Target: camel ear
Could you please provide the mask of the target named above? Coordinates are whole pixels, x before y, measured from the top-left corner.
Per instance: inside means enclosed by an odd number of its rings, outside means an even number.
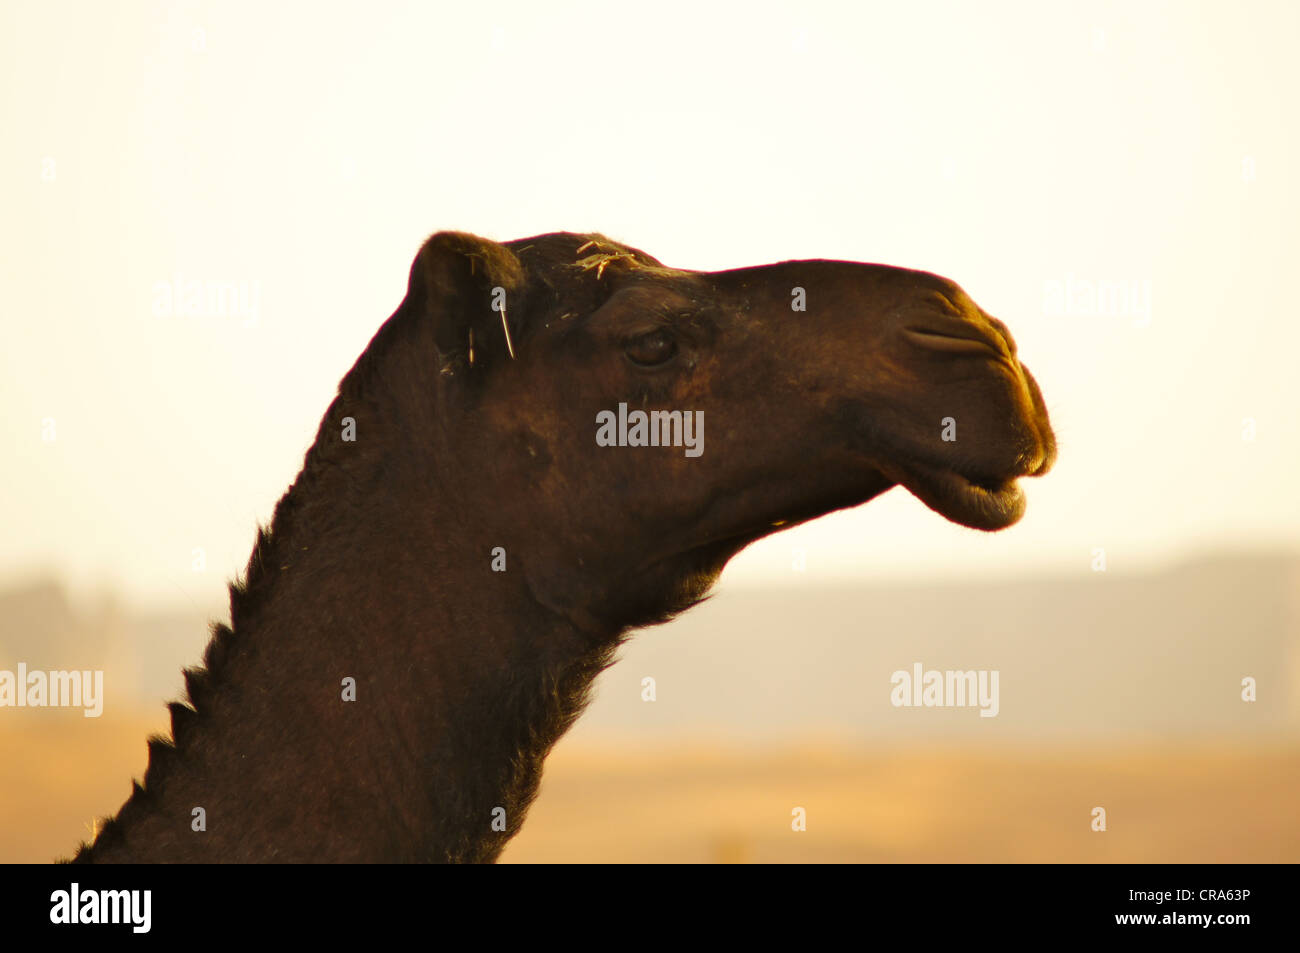
[[[461,358],[473,368],[513,358],[514,344],[509,322],[511,313],[522,314],[522,307],[517,307],[526,282],[523,267],[512,251],[504,245],[467,233],[446,231],[434,234],[424,243],[412,266],[406,300],[432,322],[435,343],[444,365]]]

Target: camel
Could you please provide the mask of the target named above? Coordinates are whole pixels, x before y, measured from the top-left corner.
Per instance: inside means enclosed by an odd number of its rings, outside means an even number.
[[[950,521],[989,532],[1011,526],[1025,510],[1018,478],[1046,473],[1057,454],[1043,399],[1004,323],[983,312],[953,281],[922,271],[845,261],[803,260],[714,272],[681,270],[599,234],[553,233],[502,243],[459,232],[436,232],[412,262],[406,297],[343,378],[299,473],[257,538],[245,574],[230,585],[230,626],[216,624],[201,667],[185,670],[188,701],[171,703],[172,738],[151,737],[147,771],[121,808],[73,858],[74,862],[492,862],[519,829],[538,790],[544,758],[585,707],[592,683],[632,630],[664,622],[701,601],[727,561],[755,540],[902,486]],[[692,456],[678,421],[699,424]]]

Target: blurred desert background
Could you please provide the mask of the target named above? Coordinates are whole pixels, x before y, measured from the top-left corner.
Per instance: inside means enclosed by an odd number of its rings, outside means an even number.
[[[104,669],[107,699],[101,719],[61,710],[0,709],[0,861],[45,861],[71,852],[96,816],[117,810],[145,764],[145,742],[226,609],[224,589],[296,472],[341,376],[403,297],[411,258],[429,233],[453,228],[504,241],[557,230],[602,232],[680,268],[717,270],[806,257],[878,262],[945,274],[1010,327],[1043,392],[1061,448],[1056,469],[1027,485],[1028,515],[1008,532],[986,535],[949,524],[902,491],[760,541],[726,568],[714,599],[669,625],[637,634],[599,684],[594,705],[549,760],[540,797],[506,861],[1300,861],[1300,504],[1300,331],[1291,279],[1300,253],[1298,5],[1282,0],[1215,2],[722,2],[593,7],[588,3],[262,2],[5,0],[0,22],[0,668]],[[891,707],[889,675],[919,662],[929,669],[1000,671],[1001,713]],[[1090,830],[1092,808],[1106,808],[1107,831]],[[1257,680],[1256,701],[1241,700],[1243,678]],[[642,679],[655,678],[656,701],[642,701]]]
[[[948,585],[723,586],[709,602],[672,623],[638,633],[599,681],[593,706],[548,760],[540,796],[504,861],[788,862],[1066,862],[1300,862],[1300,555],[1261,553],[1199,559],[1145,575],[1086,574]],[[75,608],[59,586],[46,580],[0,596],[0,666],[54,667],[70,657],[106,671],[106,712],[96,720],[72,710],[6,711],[0,723],[0,759],[7,777],[0,799],[0,860],[42,862],[74,847],[96,815],[116,808],[145,766],[145,735],[168,728],[162,701],[180,693],[180,668],[198,658],[205,640],[201,612],[137,613],[106,600]],[[1000,712],[982,719],[976,709],[894,708],[889,701],[891,673],[920,661],[927,667],[1000,671]],[[1257,701],[1241,700],[1244,677],[1258,680]],[[1091,831],[1091,810],[1106,809],[1107,831]],[[791,830],[796,806],[806,811],[806,831]],[[655,701],[643,700],[644,678],[655,679]]]

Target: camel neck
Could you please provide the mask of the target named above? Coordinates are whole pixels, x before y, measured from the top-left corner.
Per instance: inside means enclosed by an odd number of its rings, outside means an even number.
[[[591,681],[609,661],[618,637],[597,640],[533,601],[519,571],[494,572],[492,552],[469,530],[430,512],[416,519],[391,496],[353,505],[350,515],[337,486],[327,491],[302,478],[278,506],[272,531],[255,548],[246,589],[232,589],[232,627],[218,629],[205,659],[208,671],[187,677],[195,710],[173,708],[175,747],[152,743],[147,778],[83,859],[110,861],[492,861],[520,826],[537,789],[544,756],[582,710]],[[308,496],[333,502],[334,509],[313,508]],[[315,778],[309,789],[294,781]]]

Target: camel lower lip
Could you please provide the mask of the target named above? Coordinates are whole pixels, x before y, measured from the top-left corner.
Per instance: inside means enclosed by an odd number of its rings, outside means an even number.
[[[971,528],[989,531],[999,530],[1011,526],[1023,516],[1026,502],[1024,494],[1014,477],[990,486],[975,483],[953,471],[913,462],[898,481],[930,508],[952,521]]]

